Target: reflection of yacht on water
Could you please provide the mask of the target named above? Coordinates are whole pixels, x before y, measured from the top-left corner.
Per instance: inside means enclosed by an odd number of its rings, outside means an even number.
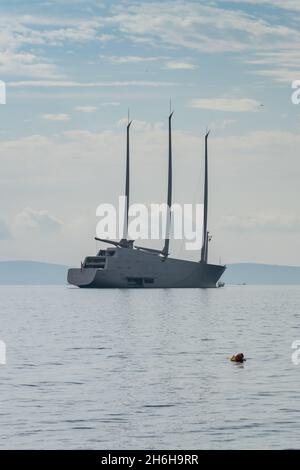
[[[128,123],[127,132],[126,175],[125,193],[126,197],[123,238],[119,241],[95,238],[113,246],[106,249],[101,249],[96,256],[90,256],[86,257],[80,268],[68,269],[68,283],[83,288],[206,288],[214,287],[227,267],[208,263],[208,253],[209,233],[207,229],[208,201],[208,132],[205,136],[205,164],[204,197],[203,238],[200,262],[177,259],[169,257],[169,251],[172,196],[172,146],[171,123],[173,112],[169,117],[169,147],[168,166],[167,219],[165,240],[163,250],[158,250],[142,247],[134,246],[134,241],[128,239],[128,222],[130,169],[129,134],[131,122]]]

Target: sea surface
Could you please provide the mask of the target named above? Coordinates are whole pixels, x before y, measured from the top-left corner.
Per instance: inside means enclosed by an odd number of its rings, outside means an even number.
[[[283,449],[300,448],[300,366],[292,363],[292,342],[300,339],[300,286],[232,286],[211,290],[184,289],[146,290],[88,290],[59,286],[0,286],[0,340],[5,341],[7,350],[6,365],[0,365],[0,449]],[[248,359],[242,366],[229,361],[230,355],[242,351]]]

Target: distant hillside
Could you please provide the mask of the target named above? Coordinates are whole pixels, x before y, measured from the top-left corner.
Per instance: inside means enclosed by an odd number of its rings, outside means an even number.
[[[63,285],[67,285],[67,266],[43,262],[23,261],[2,261],[0,264],[0,285],[47,285],[52,284]],[[234,264],[228,265],[222,279],[226,284],[300,284],[300,267],[280,266],[274,265],[243,263]]]
[[[11,285],[17,284],[20,285],[38,285],[61,284],[66,284],[67,271],[68,267],[66,266],[56,264],[28,261],[2,261],[0,264],[0,284]]]
[[[250,284],[300,284],[300,267],[261,264],[243,263],[234,264],[228,265],[227,269],[221,279],[227,284],[239,284],[243,283]]]

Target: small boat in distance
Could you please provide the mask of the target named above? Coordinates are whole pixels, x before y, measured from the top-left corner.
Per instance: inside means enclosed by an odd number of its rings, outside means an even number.
[[[205,136],[205,161],[203,229],[201,257],[198,262],[179,259],[169,257],[170,230],[172,198],[172,132],[171,125],[173,112],[169,116],[169,141],[168,164],[167,219],[165,240],[162,250],[147,248],[134,245],[134,241],[128,239],[128,220],[130,185],[130,162],[129,135],[131,122],[128,122],[127,129],[125,199],[126,197],[123,238],[119,241],[95,238],[97,240],[112,245],[106,249],[100,249],[96,256],[87,256],[79,268],[68,269],[68,283],[83,288],[215,288],[218,281],[225,270],[227,266],[208,264],[208,245],[210,238],[207,228],[208,224],[208,131]]]

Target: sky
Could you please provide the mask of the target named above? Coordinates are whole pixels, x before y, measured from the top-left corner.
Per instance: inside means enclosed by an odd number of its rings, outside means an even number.
[[[251,262],[300,265],[299,155],[300,139],[300,106],[292,103],[292,82],[300,79],[300,5],[299,0],[134,1],[76,0],[11,0],[0,4],[0,79],[6,83],[6,104],[0,104],[0,260],[23,259],[78,265],[85,256],[94,254],[100,246],[94,239],[97,221],[96,208],[101,203],[115,203],[124,190],[126,127],[128,108],[133,122],[131,129],[131,202],[157,203],[166,201],[167,161],[167,129],[170,98],[173,110],[174,203],[203,202],[203,182],[204,135],[207,128],[211,129],[209,145],[209,229],[212,235],[209,258],[211,262]],[[171,255],[198,260],[199,252],[185,253],[181,242],[171,242]]]

